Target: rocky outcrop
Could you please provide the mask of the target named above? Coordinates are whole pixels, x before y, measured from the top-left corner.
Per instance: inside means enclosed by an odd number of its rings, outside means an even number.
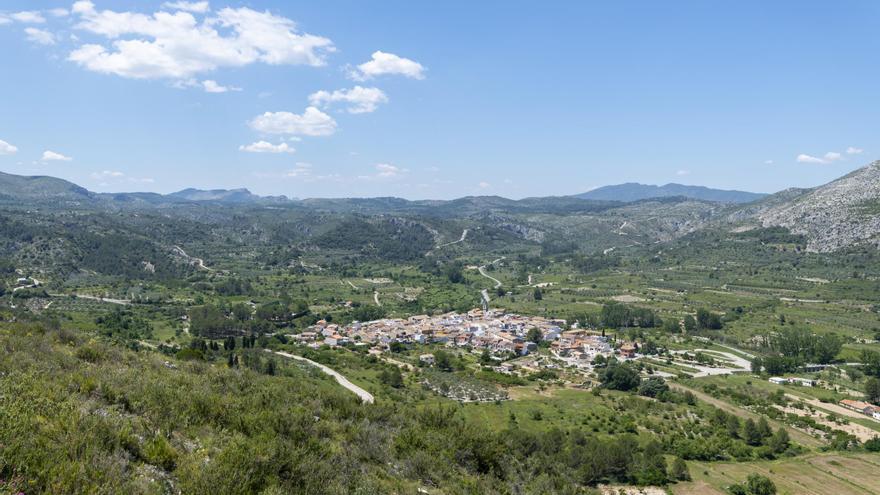
[[[876,245],[880,231],[880,161],[876,161],[839,179],[801,194],[788,201],[773,205],[756,213],[756,217],[764,227],[779,226],[788,228],[792,233],[804,235],[808,240],[807,249],[816,252],[829,252],[853,245],[868,242]]]

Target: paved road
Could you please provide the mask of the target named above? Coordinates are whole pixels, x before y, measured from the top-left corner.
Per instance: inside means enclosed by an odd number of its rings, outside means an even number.
[[[183,257],[190,261],[195,262],[196,266],[199,268],[210,271],[212,270],[210,267],[206,266],[203,259],[190,256],[179,246],[176,245],[172,247],[176,251]]]
[[[303,357],[280,351],[272,351],[267,349],[266,351],[284,357],[306,362],[318,368],[323,372],[333,377],[340,385],[358,395],[363,403],[371,404],[374,403],[374,396],[365,390],[352,383],[342,375],[334,370],[324,365]]]
[[[481,275],[495,282],[495,286],[492,288],[496,289],[502,286],[501,281],[491,276],[486,273],[485,268],[489,265],[485,265],[478,267],[478,270]],[[488,264],[496,264],[505,259],[505,257],[501,257]]]
[[[464,229],[460,238],[457,240],[442,244],[435,247],[435,249],[436,249],[463,242],[465,240],[467,235],[469,231],[469,229]]]

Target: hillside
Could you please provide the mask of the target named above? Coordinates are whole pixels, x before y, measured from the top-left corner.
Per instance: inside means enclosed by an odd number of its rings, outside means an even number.
[[[844,247],[865,242],[877,245],[880,229],[880,165],[880,160],[825,185],[810,190],[796,191],[793,198],[770,205],[755,212],[756,219],[764,227],[778,226],[787,228],[794,233],[804,235],[807,239],[807,250],[822,252],[835,251]]]
[[[83,188],[65,180],[46,176],[22,176],[4,173],[0,172],[0,201],[15,201],[13,202],[54,200],[71,201],[90,201],[94,199],[94,194]]]
[[[583,199],[630,202],[647,199],[679,196],[693,199],[725,203],[748,203],[759,199],[765,196],[764,194],[733,190],[727,190],[715,189],[702,186],[694,186],[671,183],[661,186],[636,183],[626,183],[624,184],[606,186],[574,196]]]

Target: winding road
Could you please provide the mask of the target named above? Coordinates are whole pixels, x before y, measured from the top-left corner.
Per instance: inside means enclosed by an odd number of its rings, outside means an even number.
[[[190,256],[179,246],[173,246],[173,250],[178,254],[185,258],[190,262],[194,263],[197,267],[204,270],[210,271],[212,270],[210,267],[206,266],[203,259]]]
[[[442,244],[441,244],[435,247],[435,249],[437,249],[455,244],[465,241],[467,235],[469,231],[469,229],[464,229],[462,233],[460,239]]]
[[[306,362],[318,368],[324,373],[333,377],[340,385],[354,393],[360,398],[363,403],[370,404],[374,403],[374,396],[362,388],[354,384],[341,374],[326,366],[306,358],[292,354],[280,351],[272,351],[267,349],[266,351],[280,356]]]
[[[377,306],[381,307],[382,305],[379,299],[379,293],[378,291],[374,291],[373,295],[374,297],[374,301]]]
[[[487,274],[485,270],[488,265],[483,265],[478,267],[478,270],[481,275],[493,281],[495,284],[493,288],[496,289],[502,286],[501,281]],[[488,264],[494,265],[505,259],[505,257],[501,257]]]

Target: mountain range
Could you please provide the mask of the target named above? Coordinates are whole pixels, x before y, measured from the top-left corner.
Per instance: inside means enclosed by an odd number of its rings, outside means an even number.
[[[219,232],[240,242],[279,243],[307,250],[326,243],[323,235],[348,236],[348,232],[360,232],[362,239],[377,236],[430,237],[438,245],[460,237],[463,229],[470,229],[470,239],[498,245],[540,245],[545,250],[575,250],[588,253],[667,242],[707,228],[730,233],[778,226],[801,238],[808,251],[829,252],[860,244],[877,245],[880,238],[880,162],[875,162],[830,183],[811,189],[789,189],[770,195],[675,184],[652,186],[631,183],[605,187],[577,196],[528,198],[517,201],[496,196],[465,197],[447,201],[433,200],[411,201],[398,198],[293,199],[257,196],[246,189],[218,190],[186,189],[172,194],[142,193],[96,193],[64,180],[51,177],[28,177],[0,173],[0,215],[29,224],[39,221],[43,233],[51,233],[53,219],[70,219],[71,212],[81,211],[105,214],[105,220],[114,224],[114,233],[132,229],[146,242],[156,243],[160,240],[146,227],[149,217],[168,225],[169,233],[155,249],[162,250],[181,242],[173,233],[185,229],[213,243],[203,232]],[[20,216],[22,208],[41,210],[41,218]],[[356,239],[351,239],[350,250],[362,251]]]
[[[701,200],[725,203],[748,203],[765,197],[766,194],[756,193],[734,190],[715,189],[701,186],[686,185],[671,183],[660,186],[635,183],[626,183],[622,184],[605,186],[574,196],[583,199],[630,202],[647,199],[677,196]]]

